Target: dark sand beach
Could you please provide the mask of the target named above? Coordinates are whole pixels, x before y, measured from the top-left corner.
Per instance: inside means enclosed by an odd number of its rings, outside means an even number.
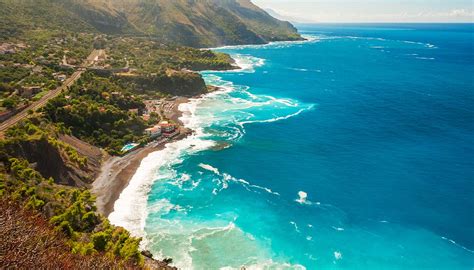
[[[183,139],[189,135],[192,131],[184,127],[182,123],[179,119],[183,114],[178,108],[180,104],[190,101],[185,97],[178,97],[168,100],[164,100],[161,105],[166,118],[178,124],[180,130],[180,134],[172,139],[162,143],[153,142],[121,157],[108,157],[103,164],[99,175],[94,182],[92,189],[97,198],[96,203],[99,212],[106,216],[113,212],[115,202],[119,197],[122,191],[128,186],[129,182],[139,167],[143,159],[153,152],[158,151],[163,149],[167,143]]]

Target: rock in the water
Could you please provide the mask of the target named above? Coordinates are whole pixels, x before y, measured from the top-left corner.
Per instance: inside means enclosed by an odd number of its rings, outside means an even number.
[[[149,258],[153,258],[153,256],[151,252],[147,250],[145,250],[141,252],[142,255]]]

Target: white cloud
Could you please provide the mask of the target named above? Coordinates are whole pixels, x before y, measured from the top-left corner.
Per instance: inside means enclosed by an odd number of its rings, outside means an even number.
[[[409,0],[252,0],[257,4],[274,10],[288,20],[295,22],[474,22],[474,7],[471,0],[450,0],[445,2],[441,0],[419,0],[415,1]]]
[[[451,10],[451,13],[450,11],[449,16],[454,17],[471,17],[471,20],[474,16],[474,10],[468,11],[465,9],[453,9],[455,10]]]

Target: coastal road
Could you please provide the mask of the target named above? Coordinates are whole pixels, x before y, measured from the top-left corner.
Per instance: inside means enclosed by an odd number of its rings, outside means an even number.
[[[0,137],[3,137],[3,133],[9,128],[25,118],[30,110],[35,111],[46,105],[49,100],[56,97],[69,87],[73,85],[80,77],[85,70],[86,69],[80,68],[73,73],[70,77],[66,79],[62,85],[55,89],[50,91],[46,94],[39,100],[31,104],[20,112],[11,117],[0,124]],[[84,64],[86,66],[93,64],[101,52],[100,50],[93,50],[86,60]]]

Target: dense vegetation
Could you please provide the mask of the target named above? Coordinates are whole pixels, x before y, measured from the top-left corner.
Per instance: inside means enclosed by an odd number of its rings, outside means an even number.
[[[0,25],[0,37],[14,37],[25,34],[26,32],[40,28],[43,29],[56,30],[67,29],[73,31],[83,32],[88,31],[94,31],[94,28],[83,21],[72,13],[67,11],[60,5],[58,5],[58,1],[46,0],[0,0],[0,17],[2,22]]]
[[[0,192],[3,206],[8,199],[11,203],[21,206],[25,209],[42,213],[57,232],[66,237],[66,242],[73,254],[78,254],[84,256],[89,256],[85,263],[99,263],[107,266],[122,267],[126,265],[143,266],[144,258],[138,250],[140,239],[131,237],[126,230],[110,225],[106,219],[95,212],[94,198],[89,191],[66,187],[55,184],[53,179],[45,179],[25,160],[14,158],[9,158],[0,169]],[[3,234],[1,247],[5,249],[8,243],[23,244],[24,252],[28,252],[28,248],[34,243],[23,243],[17,239],[10,239],[21,230],[25,230],[23,223],[20,227],[16,224],[17,230],[3,225],[1,230],[10,230],[10,234]],[[44,228],[45,238],[37,239],[35,249],[41,249],[37,246],[48,246],[47,238],[54,241],[53,245],[58,245],[64,250],[63,241],[51,231],[47,225],[41,223],[36,225]],[[71,255],[65,255],[73,259],[69,261],[60,260],[56,263],[64,262],[78,266],[76,257]],[[94,255],[101,253],[107,255],[98,260]],[[8,257],[10,261],[20,260],[20,258]],[[18,256],[22,253],[15,254],[15,249],[9,251]],[[37,262],[29,262],[33,265],[38,266]],[[66,252],[63,250],[54,257]],[[28,230],[30,234],[35,231]],[[8,251],[3,250],[0,254]],[[30,252],[35,252],[33,248]]]
[[[103,49],[102,58],[69,89],[50,101],[38,112],[30,111],[28,117],[5,132],[0,144],[0,230],[2,237],[0,244],[0,260],[4,268],[89,269],[127,269],[143,267],[144,259],[138,249],[140,239],[132,237],[125,229],[112,226],[105,218],[96,212],[95,199],[85,187],[90,185],[102,161],[103,151],[93,146],[101,147],[111,154],[119,154],[123,145],[130,142],[147,142],[144,129],[158,120],[156,112],[147,123],[140,117],[145,109],[143,100],[179,95],[191,96],[204,93],[208,90],[201,76],[188,70],[199,71],[209,69],[224,70],[233,68],[231,58],[225,54],[179,46],[210,47],[220,45],[252,43],[259,44],[269,41],[301,39],[291,24],[274,19],[247,0],[213,0],[199,1],[177,0],[137,0],[123,1],[101,0],[0,0],[0,113],[6,117],[17,109],[39,99],[49,91],[56,88],[81,65],[93,49]],[[74,140],[100,154],[87,155],[74,144]]]
[[[57,76],[61,74],[66,76],[72,74],[72,68],[64,65],[63,56],[67,65],[76,65],[82,63],[92,50],[93,46],[93,36],[89,34],[79,34],[55,31],[36,30],[25,32],[25,36],[13,37],[9,39],[5,43],[1,43],[2,37],[0,37],[0,68],[0,107],[7,109],[11,109],[21,104],[25,104],[38,99],[48,91],[57,88],[61,83]],[[41,91],[28,95],[22,94],[22,89],[32,86],[39,87]]]
[[[81,65],[94,48],[99,49],[104,49],[104,58],[94,64],[93,69],[99,74],[107,76],[115,75],[134,76],[141,78],[131,78],[132,83],[137,80],[143,82],[138,90],[171,95],[192,95],[204,92],[203,81],[197,74],[173,73],[173,76],[167,76],[167,70],[171,69],[177,71],[184,69],[191,70],[199,70],[212,69],[217,70],[232,69],[232,59],[226,54],[213,52],[209,50],[201,50],[185,47],[166,45],[148,38],[130,37],[118,37],[69,32],[65,31],[29,30],[18,36],[8,38],[5,43],[0,43],[0,112],[10,110],[22,105],[26,105],[39,99],[49,91],[59,86],[64,78],[72,74],[76,66]],[[35,87],[35,92],[24,90],[29,87]],[[130,84],[122,78],[123,84]],[[152,75],[150,79],[143,79]]]
[[[9,129],[6,134],[6,138],[0,142],[0,151],[6,151],[12,150],[13,152],[21,148],[20,143],[29,141],[44,140],[53,147],[57,149],[65,158],[80,167],[85,168],[87,164],[87,158],[82,157],[78,154],[77,150],[65,143],[57,139],[56,134],[66,130],[60,126],[56,127],[56,126],[48,124],[43,120],[38,118],[31,118]],[[0,152],[0,158],[8,153]]]
[[[207,70],[222,70],[233,69],[232,60],[229,55],[223,53],[213,52],[210,50],[200,50],[187,47],[168,45],[152,40],[145,38],[125,38],[111,38],[105,42],[108,54],[108,60],[105,62],[115,68],[121,68],[127,66],[127,60],[131,68],[135,68],[141,73],[154,73],[171,68],[176,70],[187,69],[196,71]]]
[[[171,96],[193,96],[206,93],[207,89],[204,81],[199,74],[185,71],[170,71],[155,73],[152,75],[141,75],[126,77],[118,77],[113,80],[122,86],[122,87],[132,89],[136,93],[143,94],[150,97]]]
[[[0,198],[0,218],[1,222],[0,231],[2,238],[0,242],[0,260],[2,263],[2,268],[9,269],[36,269],[40,267],[44,269],[116,269],[120,267],[131,269],[139,268],[128,262],[121,262],[112,257],[102,255],[98,252],[93,252],[88,255],[75,254],[71,252],[71,248],[68,244],[67,237],[60,231],[54,228],[38,211],[25,208],[20,202],[9,200],[5,197]]]
[[[197,47],[207,47],[237,44],[257,44],[279,40],[295,40],[301,38],[291,24],[275,19],[253,4],[248,0],[213,0],[199,1],[177,0],[131,0],[127,1],[93,0],[84,1],[72,0],[21,0],[0,0],[0,18],[3,22],[0,27],[0,36],[13,36],[22,34],[26,31],[39,28],[56,30],[61,29],[77,32],[100,33],[116,35],[127,35],[151,37],[165,43],[172,43]]]
[[[81,79],[66,93],[52,100],[44,107],[43,111],[48,119],[64,127],[71,134],[81,139],[94,145],[102,147],[112,154],[119,154],[121,149],[126,143],[134,141],[139,142],[146,139],[143,132],[147,125],[136,113],[128,110],[134,110],[143,111],[144,105],[141,98],[121,87],[108,78],[96,76],[91,73],[85,73]]]

